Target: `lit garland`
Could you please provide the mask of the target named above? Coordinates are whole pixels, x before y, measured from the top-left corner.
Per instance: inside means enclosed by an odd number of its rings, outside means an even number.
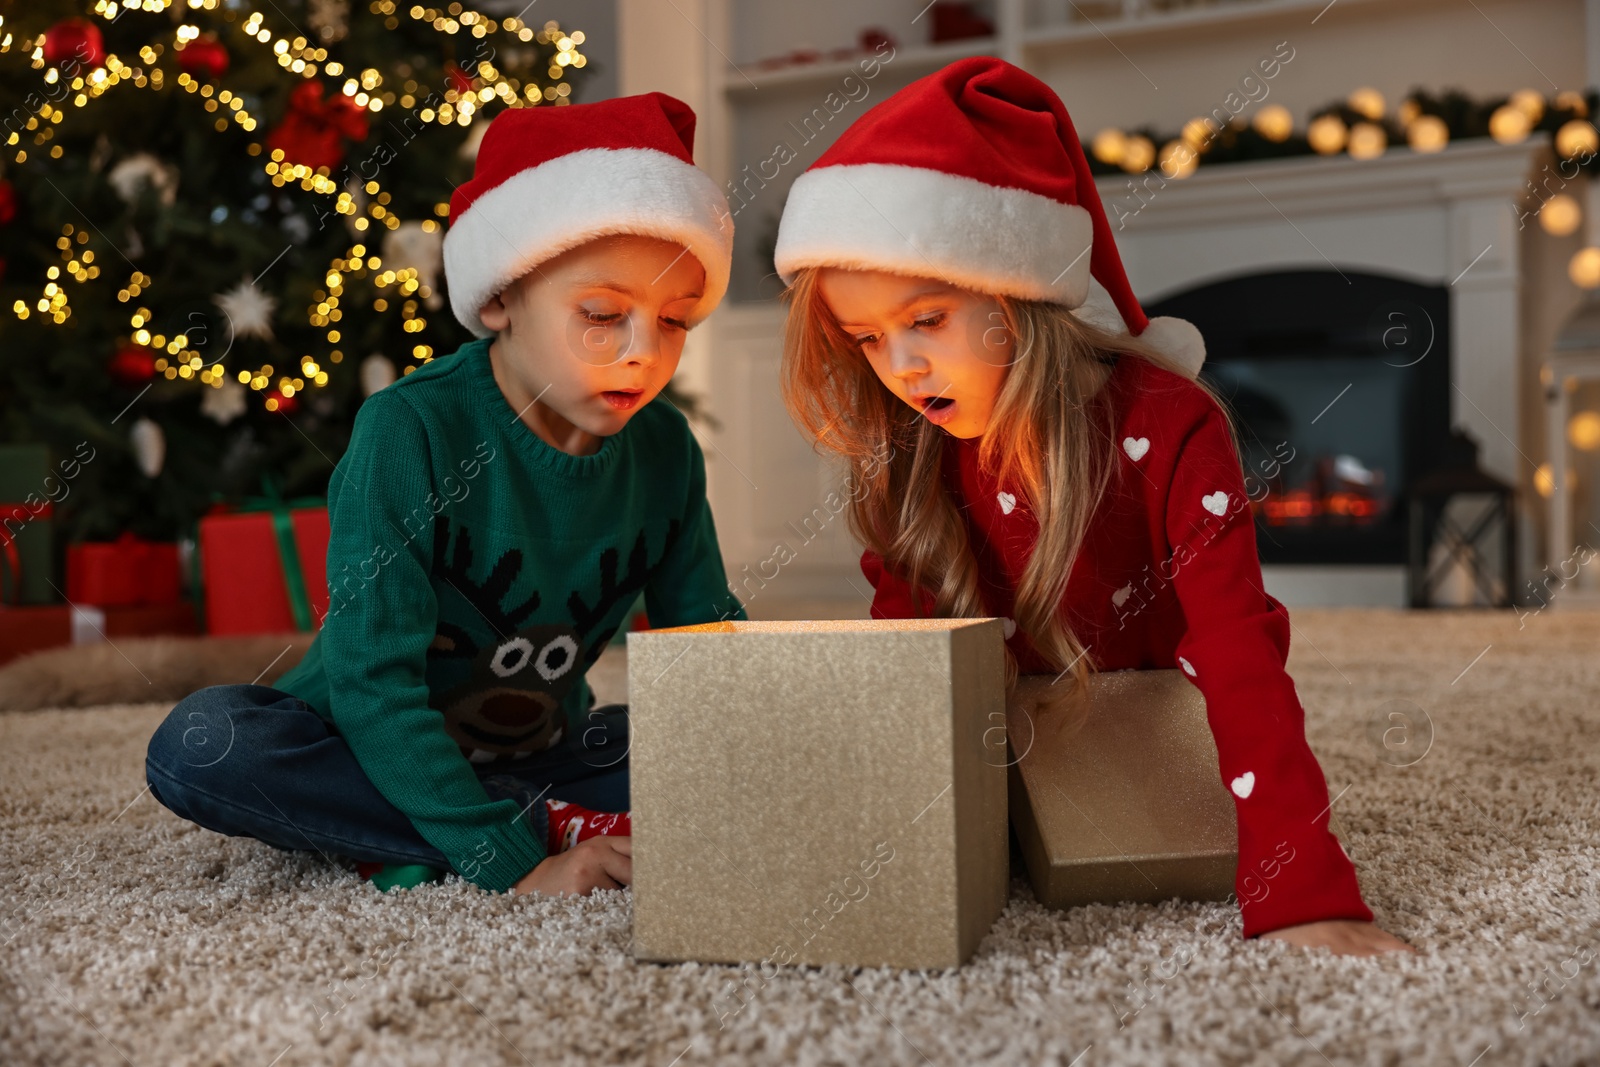
[[[1437,99],[1419,91],[1407,96],[1394,116],[1387,115],[1385,99],[1376,89],[1360,87],[1343,102],[1316,112],[1302,134],[1296,134],[1292,113],[1277,103],[1257,109],[1247,122],[1240,116],[1220,126],[1216,117],[1198,117],[1187,122],[1178,134],[1165,139],[1148,130],[1127,132],[1114,128],[1102,129],[1088,144],[1091,173],[1145,175],[1144,182],[1185,179],[1205,160],[1211,165],[1316,154],[1366,160],[1382,156],[1392,144],[1402,141],[1418,154],[1441,153],[1452,140],[1488,137],[1506,145],[1522,143],[1538,131],[1547,133],[1563,174],[1570,179],[1581,170],[1600,181],[1600,134],[1592,120],[1600,95],[1566,90],[1547,100],[1539,91],[1524,89],[1482,105],[1452,91]],[[1531,196],[1541,228],[1559,238],[1576,232],[1583,221],[1583,210],[1577,198],[1557,190]],[[1569,259],[1568,276],[1581,289],[1600,289],[1600,230],[1591,230],[1590,243]]]
[[[339,299],[345,295],[345,276],[369,281],[378,292],[371,306],[382,315],[392,303],[384,291],[393,285],[405,333],[417,333],[427,328],[417,302],[432,295],[414,267],[379,271],[382,261],[358,240],[325,271],[326,288],[317,290],[307,312],[310,325],[326,329],[329,346],[341,343]],[[451,2],[444,11],[413,4],[405,14],[448,36],[466,29],[478,39],[498,32],[557,47],[547,75],[558,82],[568,67],[583,68],[588,60],[577,48],[586,40],[581,30],[567,35],[553,20],[537,30],[513,16],[499,21]],[[505,77],[487,60],[477,63],[476,76],[482,88],[462,90],[450,85],[438,94],[444,103],[414,112],[423,123],[468,126],[480,105],[496,100],[510,107],[568,103],[572,87],[564,82],[542,88]],[[181,378],[220,388],[228,372],[219,366],[207,366],[182,333],[170,338],[146,330],[153,313],[138,306],[130,318],[130,342],[167,352],[154,365],[168,379]],[[80,108],[120,83],[161,92],[166,77],[157,64],[164,47],[146,44],[138,55],[152,69],[128,66],[112,53],[85,76],[73,77],[73,105]],[[273,51],[281,68],[310,80],[320,72],[337,78],[344,67],[304,37],[274,36],[260,10],[246,14],[243,32]],[[276,188],[296,183],[305,191],[335,197],[334,211],[342,215],[359,215],[353,195],[333,181],[326,171],[284,161],[282,150],[273,149],[262,169]],[[425,86],[407,79],[401,94],[381,89],[384,75],[374,67],[346,80],[340,91],[358,106],[374,114],[389,104],[413,109],[418,99],[435,95]],[[198,95],[208,113],[229,109],[212,124],[218,132],[227,130],[229,118],[247,132],[255,132],[259,122],[245,109],[242,95],[181,72],[174,81],[185,92]],[[20,320],[36,311],[60,325],[72,314],[59,268],[51,266],[40,298],[31,306],[19,298],[12,308]],[[100,276],[90,249],[75,255],[72,242],[87,243],[88,233],[67,224],[58,243],[69,276],[81,284]],[[369,198],[364,213],[351,223],[360,232],[377,222],[390,231],[403,223],[387,206],[391,198],[374,179],[362,186]],[[281,375],[274,386],[285,399],[310,386],[326,386],[329,374],[310,354],[300,356],[300,376]],[[92,12],[111,22],[125,10],[160,13],[174,6],[173,0],[97,0]],[[51,139],[66,112],[47,103],[26,125],[40,147]],[[266,363],[254,370],[239,370],[236,378],[257,392],[273,387],[274,366]],[[154,280],[136,269],[117,295],[127,303],[152,286]],[[173,52],[178,53],[201,36],[201,27],[186,22],[175,29]],[[15,43],[30,54],[32,68],[45,69],[44,36]],[[387,29],[398,28],[397,5],[391,0],[371,0],[370,11],[384,16]],[[411,357],[424,363],[434,357],[431,345],[415,344]],[[190,10],[216,11],[218,0],[186,0]],[[12,51],[13,33],[0,36],[0,54]],[[46,84],[55,84],[62,74],[52,66],[43,75]],[[425,232],[436,232],[441,224],[431,217],[420,222]],[[326,362],[341,363],[343,351],[330,346]],[[254,157],[266,149],[254,141],[246,149]],[[28,151],[19,147],[14,161],[24,164]],[[20,145],[20,133],[12,133],[5,146]],[[448,203],[439,203],[434,213],[448,216]],[[50,156],[60,158],[63,148],[56,144]],[[266,407],[275,410],[277,401],[269,396]]]
[[[1177,134],[1159,135],[1151,130],[1102,129],[1089,143],[1090,170],[1097,175],[1156,171],[1166,179],[1188,178],[1202,161],[1212,165],[1261,159],[1345,153],[1359,160],[1380,156],[1392,144],[1403,142],[1419,154],[1443,151],[1452,138],[1491,137],[1503,144],[1521,143],[1538,130],[1547,130],[1562,159],[1593,149],[1597,131],[1589,120],[1596,101],[1594,92],[1559,91],[1551,101],[1533,89],[1520,90],[1502,101],[1481,106],[1454,92],[1437,99],[1418,92],[1408,97],[1392,117],[1386,113],[1386,101],[1377,90],[1363,87],[1352,92],[1343,103],[1316,111],[1302,133],[1297,133],[1292,113],[1279,104],[1262,107],[1247,120],[1241,115],[1221,124],[1211,115],[1191,119]]]

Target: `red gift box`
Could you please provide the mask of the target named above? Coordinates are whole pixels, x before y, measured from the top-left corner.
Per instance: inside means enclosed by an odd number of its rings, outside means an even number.
[[[185,599],[168,604],[102,608],[98,606],[78,605],[0,606],[0,665],[28,653],[71,644],[82,644],[125,637],[169,635],[197,635],[199,630],[193,604]]]
[[[200,520],[198,541],[204,592],[206,631],[212,634],[289,633],[298,629],[313,630],[328,610],[329,598],[325,570],[330,531],[328,511],[326,507],[286,508],[206,515]],[[295,597],[302,598],[302,612],[294,609]],[[295,570],[292,575],[286,569],[286,563]]]
[[[103,543],[86,542],[68,546],[67,554],[67,599],[73,603],[112,607],[176,603],[182,597],[177,543],[146,541],[126,531],[115,542]]]

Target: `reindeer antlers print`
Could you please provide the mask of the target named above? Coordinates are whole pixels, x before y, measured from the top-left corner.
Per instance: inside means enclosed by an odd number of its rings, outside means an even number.
[[[640,529],[628,559],[627,572],[619,582],[617,575],[619,552],[614,546],[602,550],[598,563],[601,579],[601,592],[594,605],[589,607],[579,592],[574,591],[569,598],[568,605],[576,627],[581,633],[589,634],[616,604],[640,591],[648,581],[650,570],[646,533]],[[660,558],[664,559],[675,543],[681,526],[678,520],[671,519]],[[591,662],[598,656],[615,632],[614,628],[597,637],[585,657]]]
[[[501,601],[522,569],[523,557],[520,549],[513,548],[504,553],[481,584],[471,577],[473,555],[470,531],[464,527],[458,528],[450,560],[446,562],[447,546],[450,541],[449,521],[442,515],[435,517],[433,570],[449,581],[501,636],[517,631],[526,619],[538,609],[541,595],[535,590],[523,604],[513,609],[502,609]]]

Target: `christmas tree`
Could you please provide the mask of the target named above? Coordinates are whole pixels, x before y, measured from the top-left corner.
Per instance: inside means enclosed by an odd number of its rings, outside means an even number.
[[[323,495],[363,396],[469,339],[442,294],[441,246],[451,190],[469,177],[483,128],[501,108],[570,104],[586,63],[581,32],[481,14],[456,3],[436,6],[381,0],[135,0],[70,3],[32,0],[0,7],[0,174],[0,442],[46,442],[59,457],[90,456],[55,500],[55,522],[65,540],[109,539],[126,530],[165,541],[182,537],[215,500],[259,494],[267,484],[286,496]]]

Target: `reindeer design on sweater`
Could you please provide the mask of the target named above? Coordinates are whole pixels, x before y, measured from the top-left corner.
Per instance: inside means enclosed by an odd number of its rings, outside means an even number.
[[[433,694],[429,704],[444,714],[446,731],[472,762],[513,761],[559,743],[566,727],[562,702],[615,635],[615,625],[596,632],[615,607],[643,589],[652,572],[645,531],[639,530],[622,575],[618,577],[619,549],[603,548],[598,558],[599,592],[592,605],[575,589],[565,604],[571,621],[529,623],[543,602],[537,589],[515,607],[504,603],[523,568],[523,549],[514,547],[503,552],[482,578],[477,578],[471,532],[463,526],[452,529],[447,516],[436,516],[432,572],[462,596],[493,632],[486,641],[474,636],[468,628],[441,617],[428,651],[430,663],[449,659],[470,661],[469,675],[456,686]],[[672,521],[657,565],[677,539],[679,524]]]

